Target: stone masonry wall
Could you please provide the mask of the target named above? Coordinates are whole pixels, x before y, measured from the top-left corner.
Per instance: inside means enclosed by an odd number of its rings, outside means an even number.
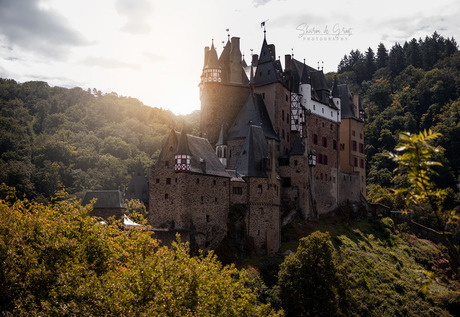
[[[236,116],[246,101],[249,95],[249,86],[230,85],[211,83],[200,85],[201,112],[200,125],[200,129],[203,137],[208,139],[211,144],[216,144],[222,124],[223,124],[226,130],[233,122]]]

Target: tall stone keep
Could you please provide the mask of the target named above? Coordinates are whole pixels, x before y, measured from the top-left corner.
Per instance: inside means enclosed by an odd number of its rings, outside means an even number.
[[[212,43],[211,47],[205,47],[205,55],[203,71],[201,76],[200,89],[201,112],[200,125],[200,129],[203,137],[207,138],[212,145],[216,145],[222,125],[227,129],[234,120],[241,107],[245,102],[249,94],[249,80],[245,70],[245,66],[240,49],[240,39],[236,37],[232,37],[225,46],[219,58],[216,49]]]

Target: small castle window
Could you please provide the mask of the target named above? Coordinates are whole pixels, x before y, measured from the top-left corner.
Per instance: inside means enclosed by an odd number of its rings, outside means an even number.
[[[333,150],[336,150],[337,148],[337,141],[335,140],[333,140]]]
[[[196,180],[196,184],[199,184],[200,183],[200,179],[198,177]]]
[[[238,195],[242,195],[242,188],[240,187],[234,187],[232,188],[233,194]]]
[[[260,194],[262,194],[262,185],[258,185],[257,193]]]
[[[166,167],[169,167],[169,161],[166,160],[164,163],[165,168]]]
[[[167,198],[168,200],[169,196],[166,192],[164,196],[166,200]]]
[[[215,203],[219,202],[218,201],[218,198],[216,196],[215,198]]]
[[[156,178],[155,182],[158,184],[160,181],[160,179],[158,178]]]
[[[227,185],[227,184],[224,180],[223,185],[225,188]]]
[[[171,184],[171,178],[167,178],[166,180],[166,184],[169,184],[167,185]]]
[[[210,216],[208,215],[206,215],[206,222],[208,222],[209,224],[210,220]]]
[[[286,93],[285,98],[285,100],[288,101],[288,95]]]
[[[201,196],[201,204],[203,204],[204,200],[204,196]]]
[[[216,183],[216,180],[213,180],[213,184],[215,187]]]

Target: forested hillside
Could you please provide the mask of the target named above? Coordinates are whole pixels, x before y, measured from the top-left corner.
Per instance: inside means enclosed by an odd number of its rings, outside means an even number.
[[[364,54],[358,50],[353,50],[343,58],[339,65],[337,75],[339,82],[349,84],[353,93],[359,93],[366,112],[365,137],[366,141],[367,173],[368,188],[372,199],[374,193],[395,185],[392,181],[395,164],[383,154],[393,150],[398,141],[398,134],[403,131],[414,133],[429,129],[442,134],[439,144],[445,149],[444,157],[439,157],[445,167],[436,168],[439,174],[435,183],[441,188],[450,188],[452,197],[457,190],[460,167],[460,53],[454,39],[446,39],[435,32],[432,36],[417,40],[413,39],[401,45],[397,43],[388,50],[381,42],[375,53],[371,47]],[[395,208],[391,199],[385,202]],[[331,82],[334,74],[329,74]]]
[[[197,116],[192,114],[186,118],[177,117],[169,111],[146,106],[136,99],[127,97],[120,97],[115,93],[102,95],[97,89],[85,91],[80,88],[67,89],[58,87],[50,87],[46,82],[28,82],[20,84],[12,80],[0,79],[0,181],[16,188],[18,192],[29,197],[48,199],[55,191],[63,188],[71,194],[80,194],[86,189],[116,189],[127,185],[130,173],[134,171],[135,165],[140,159],[145,169],[152,164],[162,144],[163,139],[171,128],[180,129],[184,119],[192,120],[191,124],[196,126]]]

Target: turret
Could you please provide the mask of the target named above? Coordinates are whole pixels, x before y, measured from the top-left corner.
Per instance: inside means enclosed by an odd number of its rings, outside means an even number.
[[[222,70],[219,64],[217,53],[214,47],[214,44],[212,43],[211,49],[205,48],[205,64],[203,69],[202,80],[203,83],[220,83],[222,80]]]
[[[227,168],[227,145],[224,128],[224,124],[223,126],[222,124],[218,140],[216,144],[216,153],[220,161],[225,168]]]
[[[181,133],[176,152],[175,153],[175,172],[178,173],[189,173],[191,168],[191,152],[189,148],[187,137],[187,135],[185,131],[185,128],[183,128]]]

